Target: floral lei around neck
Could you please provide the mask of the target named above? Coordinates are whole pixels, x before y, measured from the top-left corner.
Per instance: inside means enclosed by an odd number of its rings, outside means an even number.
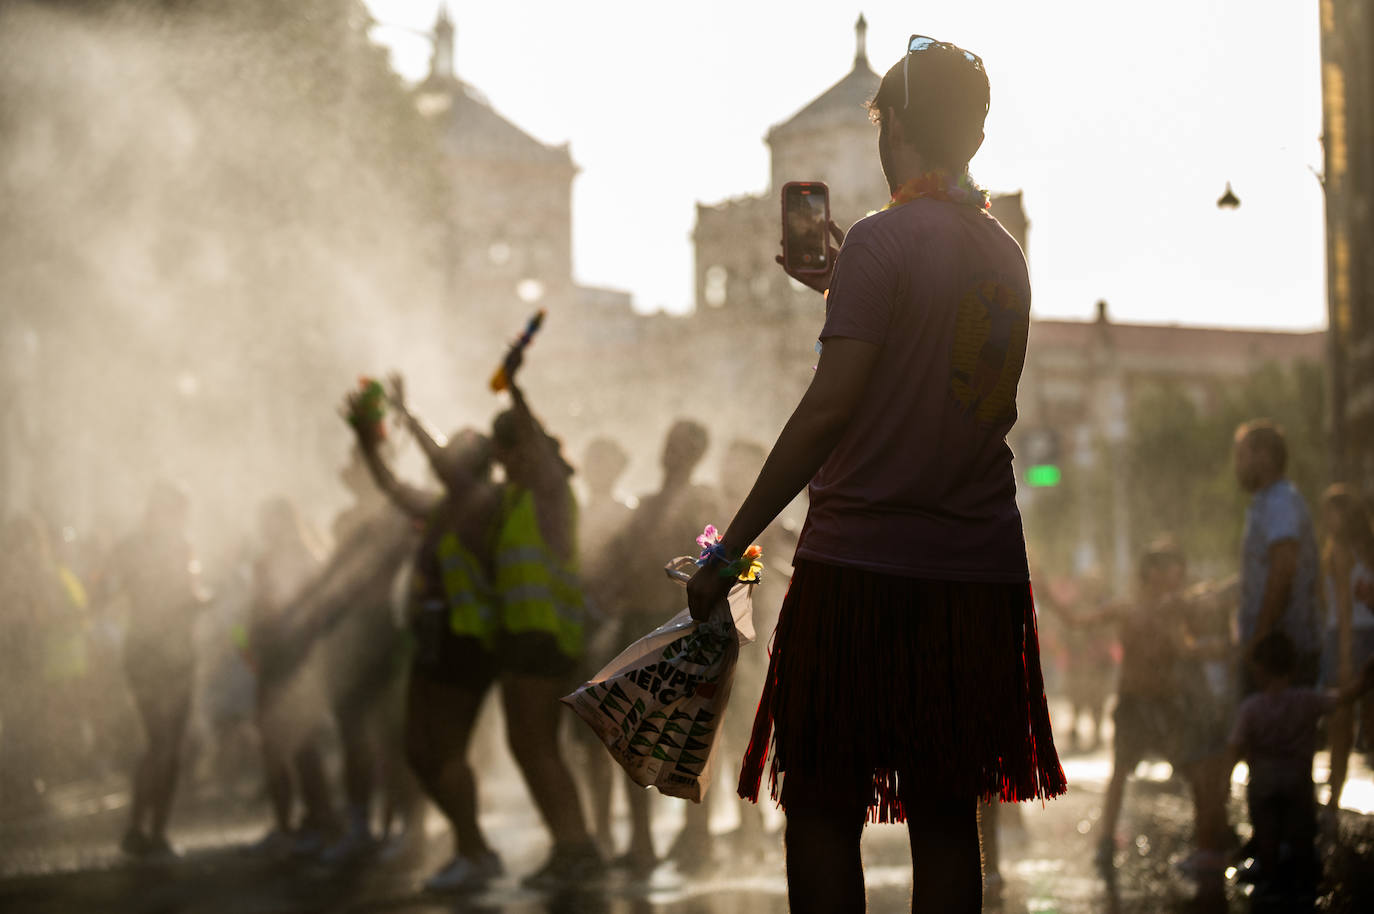
[[[919,198],[926,198],[972,206],[981,210],[988,210],[990,206],[990,197],[987,191],[973,182],[966,171],[953,178],[948,171],[941,169],[925,173],[904,183],[899,187],[883,210],[895,208]]]

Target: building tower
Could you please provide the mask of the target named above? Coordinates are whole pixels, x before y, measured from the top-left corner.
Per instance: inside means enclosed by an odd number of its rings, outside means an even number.
[[[445,305],[461,315],[468,325],[508,335],[535,307],[565,305],[577,297],[572,275],[571,196],[576,169],[567,145],[545,145],[494,110],[486,98],[456,74],[454,44],[455,28],[445,4],[441,6],[432,32],[434,47],[429,75],[416,88],[416,106],[434,125],[441,144],[450,193],[444,257],[449,276],[445,293],[455,300]]]

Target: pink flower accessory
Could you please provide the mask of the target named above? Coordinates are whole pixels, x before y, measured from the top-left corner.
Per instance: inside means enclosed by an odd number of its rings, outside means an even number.
[[[754,584],[761,580],[764,569],[761,559],[762,553],[761,547],[756,544],[748,547],[742,555],[733,559],[729,557],[721,543],[721,534],[714,526],[708,524],[695,542],[704,549],[697,560],[697,566],[704,566],[714,558],[723,564],[720,573],[722,578],[732,579],[742,583]]]

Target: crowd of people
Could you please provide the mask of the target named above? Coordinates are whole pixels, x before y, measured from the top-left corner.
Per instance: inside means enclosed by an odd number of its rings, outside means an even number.
[[[57,558],[39,523],[23,517],[6,525],[6,650],[0,802],[9,816],[42,803],[47,782],[90,776],[78,763],[111,726],[143,737],[110,757],[132,767],[130,816],[119,847],[134,858],[175,856],[168,829],[184,756],[221,754],[255,761],[269,829],[247,851],[270,858],[301,858],[339,867],[362,859],[411,860],[425,851],[424,816],[432,803],[450,827],[453,858],[424,882],[429,891],[470,891],[505,873],[500,851],[481,826],[472,739],[489,692],[499,692],[508,747],[553,846],[548,862],[526,881],[547,887],[583,881],[613,866],[644,875],[668,857],[689,869],[707,861],[708,809],[695,806],[672,848],[656,848],[650,826],[651,797],[620,774],[588,728],[567,726],[558,700],[624,647],[681,609],[686,597],[659,566],[688,551],[729,494],[756,472],[766,452],[752,441],[730,441],[722,459],[722,490],[693,481],[710,440],[703,425],[675,422],[662,445],[662,488],[634,500],[616,490],[631,455],[611,438],[594,438],[584,454],[582,511],[570,485],[574,471],[531,409],[514,377],[519,357],[508,363],[510,408],[497,415],[488,434],[468,427],[440,436],[412,411],[399,375],[372,404],[357,390],[344,403],[357,442],[339,478],[352,499],[325,535],[313,530],[292,498],[277,495],[260,505],[251,544],[216,593],[208,588],[189,535],[193,494],[167,481],[154,486],[144,518],[127,537],[77,571]],[[791,534],[779,524],[766,537],[773,564],[759,612],[777,611]],[[393,468],[396,437],[409,436],[427,460],[431,485],[407,483]],[[623,781],[632,825],[628,847],[616,849],[611,812],[615,783]],[[741,852],[758,852],[765,829],[757,809],[743,818]],[[113,676],[92,675],[86,653],[110,654]],[[741,753],[749,735],[743,711],[727,738]],[[741,666],[739,681],[758,685],[763,669],[751,658]],[[206,781],[238,773],[207,761]],[[662,559],[627,563],[628,554]],[[127,689],[131,702],[110,700]]]
[[[1097,861],[1109,874],[1119,858],[1119,830],[1127,781],[1144,758],[1164,760],[1187,782],[1194,801],[1195,852],[1179,864],[1186,873],[1205,879],[1238,865],[1240,877],[1276,891],[1311,889],[1320,873],[1314,841],[1337,834],[1339,804],[1358,727],[1361,746],[1371,750],[1370,701],[1358,701],[1374,683],[1374,575],[1374,529],[1368,503],[1342,483],[1326,490],[1316,519],[1286,474],[1287,442],[1281,427],[1260,419],[1239,427],[1233,444],[1237,482],[1250,499],[1237,575],[1223,581],[1188,583],[1187,556],[1174,535],[1162,535],[1142,550],[1133,593],[1119,600],[1103,600],[1101,575],[1047,580],[1038,603],[1055,630],[1064,697],[1069,708],[1070,746],[1079,749],[1079,718],[1091,718],[1090,750],[1099,743],[1101,719],[1115,680],[1112,772],[1097,827]],[[1253,837],[1242,845],[1227,818],[1233,768],[1243,760],[1248,766],[1247,796]],[[1327,800],[1317,808],[1312,759],[1319,746],[1319,718],[1331,753]]]
[[[366,383],[344,402],[357,445],[341,477],[353,500],[322,543],[288,493],[266,501],[240,561],[209,590],[189,532],[194,494],[162,482],[129,536],[97,555],[23,517],[3,526],[0,645],[0,801],[12,808],[41,803],[47,782],[71,776],[91,759],[128,761],[132,791],[122,850],[138,859],[175,854],[168,832],[187,745],[213,743],[211,780],[256,759],[269,828],[251,851],[340,865],[423,850],[430,803],[449,824],[453,855],[424,885],[436,893],[477,890],[505,872],[502,843],[483,828],[474,735],[488,694],[498,692],[510,754],[552,846],[547,862],[523,881],[540,888],[583,884],[614,866],[642,876],[667,856],[686,869],[708,864],[718,845],[705,805],[690,808],[671,847],[656,847],[649,794],[630,785],[586,732],[565,740],[559,699],[625,646],[687,605],[698,622],[717,614],[756,542],[771,566],[755,596],[755,626],[770,648],[743,653],[719,756],[737,763],[739,797],[756,801],[765,783],[785,813],[789,900],[794,911],[863,911],[865,902],[860,839],[865,822],[905,823],[911,839],[915,911],[976,912],[996,868],[998,804],[1058,797],[1068,788],[1049,722],[1037,615],[1009,445],[1031,312],[1026,261],[966,169],[981,144],[990,93],[981,58],[953,45],[915,34],[870,103],[892,202],[835,239],[823,272],[787,272],[827,297],[815,378],[771,451],[743,439],[727,445],[718,486],[700,484],[709,431],[691,420],[674,423],[661,449],[662,486],[628,504],[615,491],[630,454],[612,439],[592,440],[582,465],[585,500],[580,512],[571,465],[516,383],[523,355],[513,347],[497,378],[510,400],[488,429],[436,434],[412,409],[402,378]],[[1237,481],[1251,497],[1236,581],[1190,585],[1181,541],[1163,536],[1144,549],[1132,587],[1096,580],[1037,588],[1041,608],[1062,630],[1075,746],[1083,714],[1100,742],[1105,683],[1118,665],[1111,777],[1097,831],[1100,862],[1114,867],[1127,780],[1143,757],[1167,758],[1193,792],[1196,851],[1184,868],[1217,879],[1238,850],[1227,807],[1234,767],[1248,764],[1249,880],[1280,891],[1313,886],[1318,824],[1337,810],[1359,719],[1369,723],[1373,701],[1351,708],[1374,684],[1374,532],[1366,501],[1339,485],[1324,495],[1318,526],[1286,474],[1286,438],[1272,422],[1244,424],[1233,441]],[[428,462],[429,485],[406,483],[393,468],[392,435],[411,438]],[[1321,717],[1332,749],[1330,800],[1318,814],[1312,771]],[[705,547],[685,595],[661,568],[696,542]],[[766,846],[759,810],[743,805],[735,857]],[[616,782],[628,787],[629,843],[615,848],[611,811]],[[808,509],[799,533],[780,518],[804,490]],[[721,537],[696,539],[705,524],[729,520]]]

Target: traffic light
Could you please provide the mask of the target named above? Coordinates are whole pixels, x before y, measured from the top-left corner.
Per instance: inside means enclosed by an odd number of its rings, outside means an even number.
[[[1026,473],[1026,482],[1033,488],[1040,488],[1055,487],[1060,483],[1062,475],[1060,468],[1053,464],[1040,464],[1029,467]]]
[[[1059,434],[1052,428],[1044,426],[1030,430],[1025,439],[1025,455],[1029,464],[1025,477],[1027,484],[1033,488],[1047,488],[1059,485],[1062,475],[1059,465],[1060,453]]]

